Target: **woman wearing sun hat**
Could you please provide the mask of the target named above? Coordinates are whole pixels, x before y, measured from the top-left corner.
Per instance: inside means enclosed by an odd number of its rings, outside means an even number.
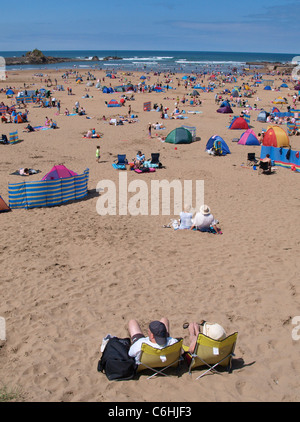
[[[216,233],[220,233],[220,229],[217,228],[218,221],[214,219],[214,217],[211,213],[211,211],[208,205],[204,204],[200,208],[199,212],[197,212],[192,222],[193,223],[191,227],[192,231],[194,228],[203,232],[210,231],[211,225],[216,232]]]

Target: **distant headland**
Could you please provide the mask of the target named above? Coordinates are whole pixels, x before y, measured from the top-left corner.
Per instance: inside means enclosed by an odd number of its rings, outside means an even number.
[[[39,49],[35,49],[28,52],[20,57],[9,57],[5,58],[6,65],[33,65],[31,64],[39,65],[56,63],[71,62],[86,62],[86,59],[70,58],[57,57],[49,56],[45,56]],[[122,58],[115,56],[109,56],[99,59],[98,56],[93,56],[91,61],[95,62],[99,61],[118,60],[122,60]]]

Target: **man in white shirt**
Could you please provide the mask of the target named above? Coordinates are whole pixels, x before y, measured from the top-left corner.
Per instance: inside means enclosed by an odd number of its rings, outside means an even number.
[[[163,318],[159,321],[152,321],[149,325],[148,334],[148,338],[143,334],[141,328],[136,320],[130,320],[128,328],[129,332],[132,342],[129,352],[129,356],[135,357],[137,363],[140,357],[142,344],[146,343],[150,345],[155,348],[161,349],[165,347],[173,344],[177,342],[178,340],[169,336],[169,322],[167,318]]]
[[[217,225],[218,221],[214,219],[214,217],[211,213],[210,208],[206,205],[202,205],[199,211],[192,220],[193,225],[192,223],[191,229],[192,231],[195,227],[197,230],[204,231],[209,231],[211,226],[213,227],[217,234],[221,231],[217,228]]]

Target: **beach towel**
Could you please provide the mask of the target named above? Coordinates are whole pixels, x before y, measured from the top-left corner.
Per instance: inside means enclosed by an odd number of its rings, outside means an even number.
[[[143,166],[146,168],[157,168],[160,166],[157,164],[153,164],[152,165],[151,160],[147,161],[144,161]]]
[[[137,173],[145,173],[154,172],[156,171],[155,168],[143,167],[142,168],[136,169],[133,170]]]
[[[54,129],[52,127],[46,126],[35,126],[37,127],[33,127],[35,131],[42,130]]]
[[[29,169],[29,175],[37,174],[41,172],[40,170],[30,169],[29,167],[28,171]],[[22,174],[20,174],[20,170],[16,170],[15,172],[11,173],[11,175],[25,176],[27,177],[26,175]]]
[[[125,164],[118,164],[114,163],[112,164],[113,168],[118,169],[125,170],[126,168]]]

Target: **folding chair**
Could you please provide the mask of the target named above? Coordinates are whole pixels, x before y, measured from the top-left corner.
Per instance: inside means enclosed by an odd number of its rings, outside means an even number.
[[[160,153],[151,153],[151,159],[150,159],[146,161],[150,161],[150,164],[153,165],[157,165],[158,167],[162,167],[162,165],[159,159],[160,155]]]
[[[261,161],[260,160],[259,167],[259,174],[264,173],[264,174],[268,174],[271,173],[271,168],[269,167],[269,163]]]
[[[192,369],[203,366],[207,366],[208,368],[205,372],[199,375],[196,379],[198,379],[210,372],[215,373],[220,373],[214,369],[218,366],[227,367],[229,373],[231,369],[232,358],[234,355],[234,351],[237,339],[238,332],[236,332],[222,340],[218,341],[206,336],[201,333],[198,336],[195,348],[193,353],[186,352],[186,360],[190,362],[189,367],[189,373],[191,374]],[[184,350],[189,349],[185,346],[183,346]]]
[[[128,160],[126,158],[126,154],[118,154],[118,157],[115,161],[114,159],[115,165],[115,167],[119,169],[126,169],[126,165],[128,165]]]
[[[154,372],[154,373],[146,379],[150,379],[155,376],[159,374],[166,376],[169,376],[164,373],[167,369],[171,367],[176,368],[183,359],[182,354],[182,347],[183,339],[179,338],[177,342],[172,345],[159,349],[151,346],[145,343],[142,344],[141,350],[141,354],[138,363],[137,361],[138,366],[137,371],[138,372],[148,369]]]
[[[252,165],[250,164],[254,165],[258,163],[258,161],[255,157],[255,153],[248,153],[247,160],[247,165]]]

